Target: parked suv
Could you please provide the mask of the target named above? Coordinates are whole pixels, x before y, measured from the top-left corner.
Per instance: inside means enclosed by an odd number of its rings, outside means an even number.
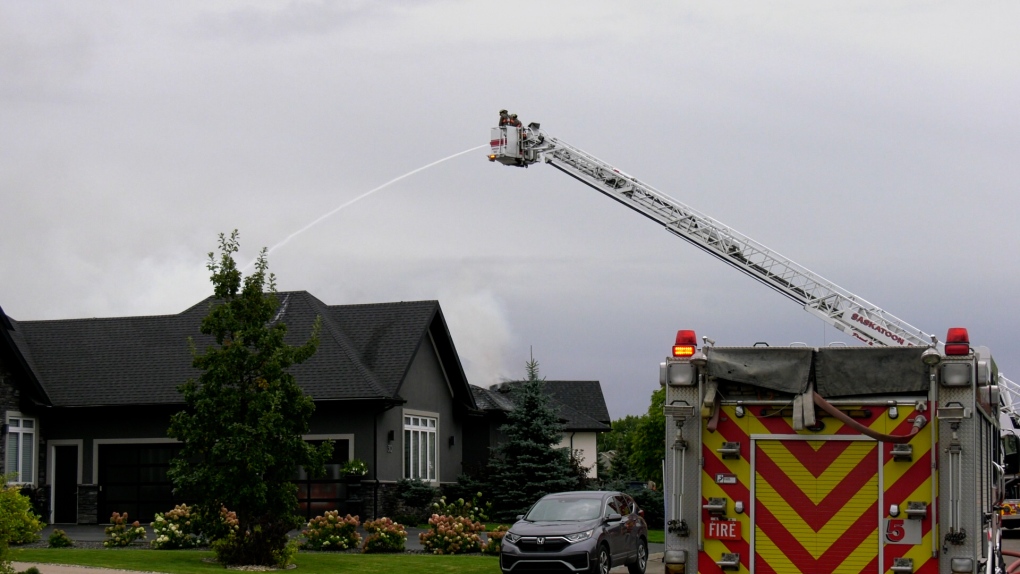
[[[648,559],[647,528],[642,512],[631,496],[620,492],[596,491],[577,491],[547,495],[535,503],[525,515],[520,516],[503,539],[500,561],[501,570],[505,573],[517,573],[539,569],[575,573],[607,574],[614,565],[627,564],[631,574],[644,574]]]

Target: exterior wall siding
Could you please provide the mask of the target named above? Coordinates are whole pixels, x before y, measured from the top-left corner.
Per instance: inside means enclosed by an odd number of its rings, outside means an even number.
[[[387,418],[385,428],[397,430],[397,446],[392,453],[386,452],[388,464],[399,464],[399,477],[403,478],[403,421],[402,412],[407,410],[425,413],[437,413],[439,421],[437,436],[438,473],[437,478],[440,483],[454,483],[462,472],[463,445],[463,418],[454,408],[454,397],[430,338],[426,337],[412,362],[399,393],[406,402],[401,409],[392,409],[399,412],[390,414]],[[395,427],[392,419],[394,415],[399,417]]]
[[[572,456],[575,452],[580,451],[580,462],[582,466],[588,469],[587,474],[588,478],[597,478],[597,457],[596,432],[564,432],[561,440],[557,447],[560,448],[570,449]]]

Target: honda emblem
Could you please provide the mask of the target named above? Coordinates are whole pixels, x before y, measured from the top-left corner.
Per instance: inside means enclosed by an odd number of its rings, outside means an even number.
[[[543,537],[539,537],[536,539],[536,543],[539,545],[544,545],[545,538]]]

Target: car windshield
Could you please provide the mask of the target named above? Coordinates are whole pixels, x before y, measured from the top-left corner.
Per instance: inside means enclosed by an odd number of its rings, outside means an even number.
[[[596,519],[601,515],[602,500],[598,498],[546,498],[538,501],[525,518],[530,521],[580,521]]]

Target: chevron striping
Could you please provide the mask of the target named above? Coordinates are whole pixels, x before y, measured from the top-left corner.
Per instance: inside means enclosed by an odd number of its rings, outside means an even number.
[[[814,492],[805,492],[791,476],[761,451],[757,460],[759,484],[775,493],[777,499],[782,500],[784,506],[790,507],[790,513],[802,519],[816,533],[829,522],[833,515],[833,509],[842,509],[852,507],[851,502],[858,499],[862,490],[869,487],[877,492],[877,479],[875,475],[875,463],[872,452],[865,452],[866,456],[855,465],[840,481],[830,480],[830,484],[835,483],[829,491],[810,489]],[[834,468],[829,477],[835,480],[844,469]],[[810,487],[816,486],[819,481],[814,483],[800,483]],[[765,498],[761,493],[758,498]]]
[[[773,417],[736,417],[732,407],[724,407],[717,432],[709,434],[703,426],[702,461],[703,504],[710,497],[724,497],[730,500],[749,500],[751,435],[799,435],[808,440],[756,440],[755,465],[755,525],[746,514],[734,516],[742,523],[742,541],[706,540],[699,559],[699,573],[720,571],[712,558],[724,552],[740,552],[743,572],[748,572],[750,534],[755,534],[754,567],[757,574],[834,572],[851,574],[879,572],[878,547],[882,538],[877,503],[877,448],[881,448],[881,467],[885,482],[886,501],[930,500],[931,484],[931,427],[913,438],[913,462],[893,461],[891,454],[892,444],[869,441],[826,440],[827,435],[860,436],[858,431],[826,417],[824,431],[794,431],[789,418]],[[885,545],[884,571],[888,571],[896,557],[912,557],[917,572],[934,572],[939,561],[931,558],[932,524],[932,504],[922,524],[922,544],[912,545]],[[916,413],[912,407],[900,407],[900,419],[890,419],[885,408],[870,408],[871,416],[857,420],[879,431],[895,434],[909,433]],[[741,458],[724,460],[716,451],[726,442],[740,442]],[[737,484],[716,484],[716,475],[724,473],[738,476]],[[707,513],[700,512],[702,524],[709,519]]]
[[[790,533],[765,505],[756,506],[756,556],[767,563],[778,562],[772,565],[776,570],[785,573],[801,572],[805,574],[817,574],[822,572],[841,573],[859,573],[862,564],[876,556],[878,545],[878,530],[876,520],[877,500],[861,514],[838,539],[838,543],[829,544],[819,556],[807,549],[800,539]]]

